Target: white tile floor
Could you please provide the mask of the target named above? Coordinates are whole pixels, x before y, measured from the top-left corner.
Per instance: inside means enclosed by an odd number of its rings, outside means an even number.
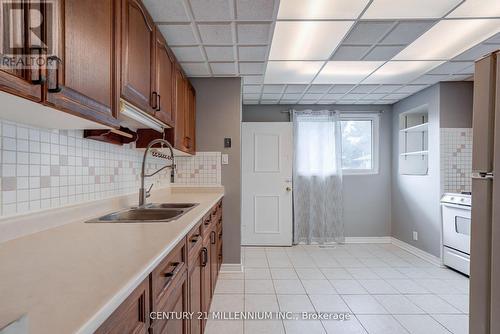
[[[335,312],[352,314],[350,320],[341,321],[335,320],[322,321],[312,320],[209,320],[205,334],[303,334],[346,334],[350,333],[387,334],[421,334],[464,334],[468,333],[468,278],[451,270],[435,266],[393,245],[387,244],[351,244],[327,247],[303,246],[267,248],[263,247],[246,247],[242,248],[244,273],[221,273],[212,303],[211,311],[232,312],[240,311],[301,312]]]

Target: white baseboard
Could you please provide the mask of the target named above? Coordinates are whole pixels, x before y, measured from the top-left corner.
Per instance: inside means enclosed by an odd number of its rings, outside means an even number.
[[[224,262],[221,266],[220,272],[227,272],[232,273],[239,272],[243,272],[243,265],[241,264],[224,264]]]
[[[405,250],[414,255],[435,265],[440,266],[444,265],[441,259],[441,258],[435,256],[418,248],[400,240],[396,238],[392,237],[391,238],[391,243],[399,247],[404,250]]]
[[[348,244],[356,244],[360,243],[375,244],[380,244],[391,243],[391,237],[387,236],[385,237],[346,237],[345,239],[345,243]]]

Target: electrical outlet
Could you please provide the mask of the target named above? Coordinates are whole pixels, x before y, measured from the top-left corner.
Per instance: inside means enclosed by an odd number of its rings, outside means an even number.
[[[229,159],[228,154],[222,154],[221,161],[222,159],[222,165],[228,165],[229,163]]]
[[[418,232],[417,231],[413,231],[413,240],[416,241],[418,240]]]

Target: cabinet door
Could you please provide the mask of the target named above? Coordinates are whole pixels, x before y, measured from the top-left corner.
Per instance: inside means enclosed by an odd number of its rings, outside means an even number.
[[[117,8],[115,0],[60,0],[54,2],[56,22],[53,26],[57,37],[53,44],[54,53],[48,56],[46,90],[47,94],[45,104],[81,117],[112,126],[119,126],[113,111],[117,108],[114,100],[115,79],[114,75],[116,30],[118,24],[116,14]]]
[[[218,259],[217,238],[217,233],[214,225],[214,229],[210,232],[210,242],[211,250],[210,254],[211,270],[211,285],[212,295],[214,292],[217,279],[218,269]]]
[[[156,28],[155,49],[155,63],[156,67],[155,72],[155,89],[157,99],[155,113],[155,117],[171,126],[174,126],[173,97],[174,75],[173,70],[174,62],[165,40],[159,31]]]
[[[143,282],[132,293],[113,313],[97,330],[94,334],[148,334],[149,326],[150,300],[149,277]]]
[[[193,313],[194,317],[190,320],[190,334],[203,334],[202,327],[203,323],[202,320],[197,317],[203,310],[202,297],[202,261],[203,253],[201,249],[202,248],[198,248],[197,255],[189,265],[190,269],[190,272],[188,280],[189,290],[189,311]]]
[[[211,263],[210,258],[211,256],[210,237],[206,237],[203,241],[202,256],[202,292],[203,312],[209,312],[210,306],[212,296],[211,273]],[[204,321],[205,326],[206,321]]]
[[[186,105],[185,119],[184,130],[184,145],[189,153],[194,154],[196,150],[195,143],[195,136],[196,120],[195,118],[196,110],[195,91],[189,82],[187,82],[186,95]]]
[[[145,112],[152,114],[155,112],[157,100],[153,93],[154,79],[154,65],[155,27],[152,19],[139,0],[122,0],[122,29],[121,34],[122,38],[121,77],[121,97]]]
[[[178,149],[182,151],[186,151],[186,148],[184,144],[185,130],[186,99],[186,80],[179,67],[176,66],[175,73],[175,117],[174,142],[174,146]]]
[[[4,45],[10,49],[2,51],[5,58],[0,69],[0,90],[37,102],[42,101],[42,70],[35,64],[29,63],[29,67],[21,65],[32,57],[36,58],[42,55],[47,51],[41,39],[43,25],[37,26],[32,20],[33,16],[29,15],[29,9],[37,11],[42,15],[46,14],[39,3],[32,3],[26,0],[24,1],[15,1],[2,3],[3,11],[10,11],[12,15],[5,14],[6,21],[0,24],[0,35],[9,40],[4,40]]]

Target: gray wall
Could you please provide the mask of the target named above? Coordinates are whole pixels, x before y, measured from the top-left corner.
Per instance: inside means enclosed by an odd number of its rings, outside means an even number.
[[[380,172],[376,175],[364,175],[360,176],[348,175],[344,176],[343,190],[344,202],[344,213],[346,232],[346,237],[378,237],[390,235],[391,217],[391,141],[391,106],[337,105],[333,106],[305,105],[296,106],[280,105],[243,105],[243,122],[284,122],[289,121],[288,113],[281,113],[282,110],[287,110],[292,107],[298,110],[305,109],[311,109],[318,110],[325,109],[345,111],[376,111],[383,110],[380,125]]]
[[[473,82],[444,82],[440,84],[440,128],[472,128],[473,92]]]
[[[241,122],[241,78],[198,78],[191,81],[196,90],[196,103],[197,107],[196,124],[196,139],[197,151],[219,151],[229,155],[229,165],[222,165],[222,183],[225,188],[223,223],[224,234],[223,239],[223,247],[224,263],[240,263],[241,259],[240,252],[241,230]],[[230,137],[232,141],[232,147],[227,149],[223,146],[225,137]]]
[[[440,86],[437,84],[413,95],[397,103],[393,107],[392,135],[393,145],[392,210],[392,221],[391,230],[394,237],[434,255],[439,257],[441,252],[441,245],[440,188],[440,151],[439,147],[440,139]],[[428,158],[429,164],[429,174],[424,176],[400,175],[398,166],[399,162],[399,114],[423,106],[427,106],[429,115],[429,154]],[[417,241],[412,240],[412,231],[417,231],[419,237]]]

